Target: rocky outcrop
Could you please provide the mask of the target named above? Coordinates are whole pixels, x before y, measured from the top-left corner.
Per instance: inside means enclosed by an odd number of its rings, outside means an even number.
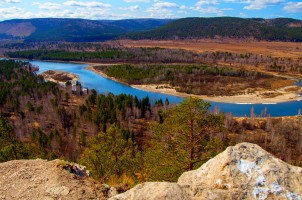
[[[149,182],[141,184],[124,193],[117,195],[117,190],[107,185],[100,185],[89,177],[88,173],[83,166],[59,160],[47,161],[39,159],[35,160],[24,160],[12,161],[0,164],[0,200],[9,199],[105,199],[116,194],[111,200],[159,200],[220,199],[278,199],[301,200],[302,194],[302,168],[292,166],[276,158],[256,145],[248,143],[242,143],[235,146],[229,147],[223,152],[200,167],[199,169],[187,172],[181,175],[177,183],[159,182]]]
[[[0,200],[19,199],[26,199],[30,200],[41,199],[105,199],[102,190],[104,188],[88,177],[88,174],[84,167],[59,160],[49,161],[38,159],[36,160],[22,160],[12,161],[0,164]]]
[[[229,147],[226,150],[203,165],[197,170],[186,172],[182,174],[177,183],[147,183],[141,184],[126,192],[110,199],[118,200],[135,199],[135,200],[154,199],[232,199],[278,199],[301,200],[302,194],[302,168],[292,166],[274,157],[257,145],[248,143],[242,143],[235,146]]]
[[[116,196],[110,199],[126,200],[130,199],[145,200],[164,200],[162,199],[171,200],[169,199],[178,200],[189,200],[188,196],[185,191],[183,191],[181,187],[177,184],[176,183],[160,182],[145,182],[147,183],[140,184],[125,193]]]

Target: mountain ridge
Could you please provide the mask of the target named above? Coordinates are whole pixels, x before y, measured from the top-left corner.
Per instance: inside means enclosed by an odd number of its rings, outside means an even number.
[[[0,39],[12,38],[17,39],[23,39],[28,42],[47,41],[71,41],[69,42],[99,41],[113,39],[121,35],[132,32],[152,30],[161,26],[171,21],[170,19],[135,19],[113,20],[89,20],[76,18],[72,19],[68,18],[35,18],[33,19],[14,19],[0,22]]]
[[[150,18],[134,19],[112,20],[94,20],[75,18],[45,18],[23,19],[13,19],[0,22],[0,39],[22,39],[26,42],[56,41],[75,42],[88,42],[103,41],[115,39],[132,39],[136,40],[143,39],[161,40],[172,39],[190,39],[213,38],[221,37],[225,38],[246,39],[251,39],[274,41],[283,41],[302,42],[302,20],[287,18],[276,18],[272,19],[254,18],[224,17],[213,17],[209,18],[191,17],[192,18],[170,19],[156,19]]]
[[[260,40],[279,41],[285,41],[302,42],[302,21],[289,18],[276,18],[272,19],[254,18],[223,17],[205,18],[193,17],[191,18],[184,18],[173,21],[155,30],[148,31],[141,33],[134,33],[126,35],[126,38],[135,39],[135,40],[144,39],[162,40],[173,39],[192,39],[215,38],[219,37],[226,38],[236,38],[234,39],[251,38]]]

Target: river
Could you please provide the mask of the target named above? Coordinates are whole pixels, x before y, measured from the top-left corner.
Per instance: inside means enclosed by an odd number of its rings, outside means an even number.
[[[96,89],[100,93],[105,93],[105,94],[110,92],[117,95],[122,93],[134,95],[140,98],[144,97],[149,96],[152,102],[161,98],[162,100],[168,99],[170,103],[177,103],[182,102],[183,98],[165,94],[150,92],[137,89],[131,87],[106,78],[84,68],[88,67],[88,64],[71,63],[61,62],[33,61],[30,61],[31,63],[40,67],[39,74],[48,70],[60,70],[73,73],[79,76],[79,80],[83,86],[87,87],[91,89]],[[274,104],[243,104],[225,103],[211,102],[212,108],[219,107],[220,111],[228,113],[228,112],[232,112],[234,116],[249,116],[253,106],[255,114],[259,116],[261,113],[265,113],[269,114],[274,117],[281,116],[294,116],[298,114],[302,109],[302,101],[293,101],[291,102],[280,103]]]

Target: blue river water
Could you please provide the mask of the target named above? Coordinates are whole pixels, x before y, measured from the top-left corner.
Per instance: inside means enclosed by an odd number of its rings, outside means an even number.
[[[117,95],[122,93],[134,95],[139,98],[143,98],[149,96],[152,102],[161,98],[162,100],[168,99],[170,103],[177,103],[181,102],[184,98],[164,94],[145,91],[137,89],[131,87],[117,82],[103,77],[84,68],[88,66],[87,64],[70,63],[58,62],[34,61],[30,61],[33,65],[38,65],[40,69],[38,73],[41,73],[48,70],[59,70],[73,73],[78,75],[80,79],[79,80],[83,86],[87,87],[91,89],[96,89],[100,93],[105,93],[105,94],[110,92]],[[213,108],[217,106],[221,112],[229,113],[229,112],[233,113],[233,116],[249,116],[251,111],[252,106],[254,109],[254,113],[259,116],[263,111],[271,116],[294,116],[298,114],[302,109],[302,101],[293,101],[289,102],[274,104],[240,104],[228,103],[210,102]]]

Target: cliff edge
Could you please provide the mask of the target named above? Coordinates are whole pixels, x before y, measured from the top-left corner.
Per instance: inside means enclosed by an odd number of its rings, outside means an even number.
[[[83,166],[78,165],[59,160],[47,161],[38,159],[36,160],[16,160],[0,164],[0,200],[19,199],[29,199],[27,200],[44,199],[104,199],[101,187],[95,181],[88,177],[88,173]]]
[[[248,143],[241,143],[234,146],[228,147],[225,151],[215,157],[204,164],[199,169],[183,173],[179,178],[177,183],[161,182],[149,182],[141,184],[124,193],[114,196],[118,192],[114,189],[106,185],[101,185],[89,177],[89,173],[80,165],[59,160],[47,161],[39,159],[35,160],[23,160],[11,161],[0,164],[0,200],[9,199],[106,199],[111,196],[111,200],[165,200],[229,199],[278,199],[301,200],[302,194],[302,168],[292,166],[276,158],[261,148],[257,145]]]
[[[215,157],[204,164],[199,169],[183,173],[179,178],[177,183],[158,182],[156,183],[143,183],[124,193],[111,198],[113,200],[140,200],[179,199],[260,199],[278,199],[301,200],[302,194],[302,168],[292,166],[276,158],[257,145],[248,143],[241,143],[234,146],[228,147],[225,151]]]

